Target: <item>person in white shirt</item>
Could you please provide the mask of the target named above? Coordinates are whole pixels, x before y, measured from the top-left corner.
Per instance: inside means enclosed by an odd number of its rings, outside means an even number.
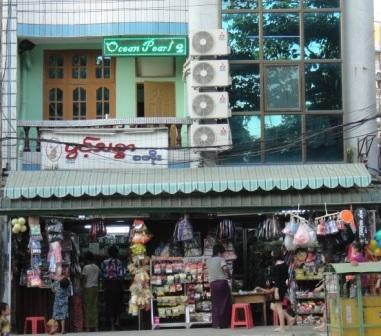
[[[98,331],[98,283],[100,272],[100,268],[96,265],[94,256],[91,252],[87,252],[85,255],[86,264],[83,269],[82,273],[84,277],[84,301],[85,323],[87,331]]]

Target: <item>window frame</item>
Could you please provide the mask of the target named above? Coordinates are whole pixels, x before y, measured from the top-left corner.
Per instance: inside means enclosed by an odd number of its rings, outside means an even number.
[[[258,0],[258,7],[254,9],[222,9],[222,1],[220,1],[219,12],[219,26],[222,27],[223,14],[251,14],[259,16],[259,29],[258,33],[259,47],[259,58],[254,60],[252,59],[229,59],[230,65],[237,64],[245,65],[254,64],[259,64],[260,85],[259,110],[255,111],[232,111],[232,116],[259,116],[261,121],[261,163],[265,163],[265,141],[264,137],[265,131],[265,116],[269,115],[290,114],[294,114],[301,115],[302,153],[302,160],[294,163],[307,163],[307,139],[305,138],[306,130],[306,117],[312,115],[336,115],[340,116],[345,120],[344,112],[345,108],[344,86],[345,74],[343,71],[343,26],[344,22],[343,11],[343,0],[340,0],[340,6],[332,8],[308,8],[304,6],[304,0],[300,0],[300,4],[299,8],[276,9],[264,9],[261,0]],[[341,110],[308,110],[305,103],[306,95],[305,69],[308,64],[313,64],[316,63],[341,63],[341,74],[342,88],[341,92],[342,106]],[[264,15],[269,13],[299,13],[300,51],[300,59],[294,60],[290,59],[284,60],[268,60],[264,59]],[[310,59],[305,57],[305,32],[304,23],[305,15],[310,13],[340,13],[340,19],[339,27],[340,35],[340,57],[327,59],[321,58],[312,58]],[[299,67],[299,109],[267,109],[266,102],[266,87],[267,83],[266,74],[266,70],[268,66],[286,66],[288,65]],[[343,130],[343,158],[345,158],[345,133]]]
[[[44,71],[43,75],[44,87],[44,109],[43,116],[44,120],[49,120],[49,91],[54,88],[60,88],[63,92],[63,120],[79,120],[73,118],[73,90],[77,88],[82,88],[86,90],[86,119],[96,119],[96,91],[100,86],[109,89],[110,99],[110,110],[109,118],[115,118],[115,59],[110,57],[110,78],[96,78],[96,71],[97,67],[96,62],[96,58],[103,55],[101,50],[86,49],[76,50],[44,50]],[[64,79],[48,78],[48,56],[55,55],[63,56],[64,60]],[[72,56],[87,55],[87,78],[72,78]]]

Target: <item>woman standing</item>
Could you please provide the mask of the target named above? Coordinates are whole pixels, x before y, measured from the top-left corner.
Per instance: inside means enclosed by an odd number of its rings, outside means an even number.
[[[211,290],[212,310],[212,326],[215,328],[228,328],[230,324],[232,302],[231,297],[230,289],[228,281],[229,276],[230,276],[227,264],[223,256],[225,249],[222,245],[217,244],[213,248],[213,256],[207,260],[208,278]]]
[[[103,261],[101,265],[102,274],[104,279],[104,290],[106,310],[106,314],[110,320],[111,330],[114,330],[119,327],[119,315],[123,312],[124,308],[123,297],[123,287],[124,271],[122,263],[118,258],[119,253],[118,248],[113,244],[108,250],[109,258]]]
[[[283,308],[283,303],[285,296],[287,292],[288,284],[288,266],[284,261],[282,251],[278,251],[273,253],[273,257],[275,262],[272,272],[271,289],[261,289],[262,292],[269,294],[273,294],[274,299],[271,305],[272,310],[277,313],[279,322],[279,328],[277,328],[273,331],[284,332],[285,324],[285,317],[287,320],[288,325],[293,325],[295,322],[295,318],[289,315]]]
[[[84,302],[85,322],[87,331],[98,331],[98,282],[100,271],[99,267],[95,264],[95,260],[94,256],[91,252],[87,252],[85,255],[86,264],[83,269],[82,273],[85,279],[84,290]]]

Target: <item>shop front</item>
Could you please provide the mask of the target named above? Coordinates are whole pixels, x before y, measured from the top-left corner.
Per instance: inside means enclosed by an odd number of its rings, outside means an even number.
[[[108,256],[108,247],[117,245],[123,268],[123,308],[118,326],[121,330],[168,327],[192,327],[211,324],[211,300],[205,263],[215,242],[222,242],[227,250],[226,257],[233,273],[232,286],[237,300],[242,299],[242,295],[250,296],[256,287],[264,287],[270,275],[271,251],[281,248],[285,250],[293,281],[289,297],[290,307],[297,315],[297,324],[304,325],[318,323],[322,316],[324,297],[310,294],[322,277],[324,258],[327,254],[335,261],[343,261],[348,246],[359,233],[360,223],[367,229],[362,231],[365,245],[376,229],[376,208],[380,198],[379,188],[370,186],[370,177],[363,165],[319,165],[228,168],[170,169],[78,170],[22,172],[13,172],[8,176],[1,212],[9,217],[9,229],[13,229],[12,240],[12,303],[17,331],[22,334],[25,317],[40,315],[51,319],[53,294],[50,289],[53,275],[58,272],[70,276],[74,289],[70,307],[70,331],[86,330],[86,320],[81,305],[83,298],[78,280],[86,252],[91,251],[99,267]],[[98,330],[110,330],[111,326],[106,314],[105,283],[101,276],[98,283]],[[271,323],[271,314],[261,305],[253,305],[255,324]],[[305,227],[309,237],[304,243],[294,239],[296,227]],[[51,259],[54,244],[58,240],[62,254],[58,260]],[[11,219],[26,218],[26,229],[16,228]],[[358,208],[363,208],[367,216],[365,226],[355,214]],[[354,221],[342,220],[343,210],[352,210]]]

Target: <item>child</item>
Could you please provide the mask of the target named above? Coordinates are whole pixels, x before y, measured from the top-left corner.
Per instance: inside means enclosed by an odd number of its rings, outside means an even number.
[[[10,312],[8,304],[3,302],[0,302],[0,324],[1,336],[5,336],[9,335],[10,331],[10,323],[7,317],[10,315]]]
[[[53,282],[52,289],[55,294],[53,309],[53,314],[52,318],[57,321],[60,321],[61,327],[61,333],[66,333],[65,328],[65,321],[69,316],[69,298],[72,294],[71,282],[68,278],[64,277],[59,280]]]

